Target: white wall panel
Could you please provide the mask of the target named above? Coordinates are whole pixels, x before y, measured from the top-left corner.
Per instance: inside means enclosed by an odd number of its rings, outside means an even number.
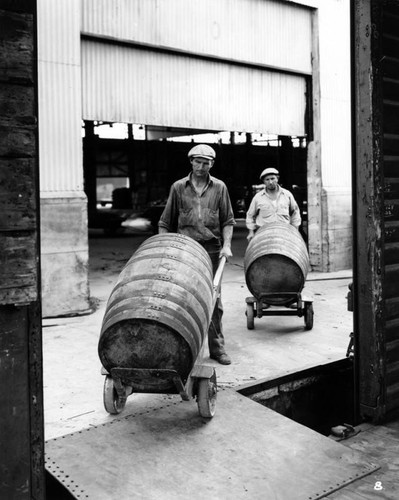
[[[87,120],[100,120],[216,130],[232,130],[252,132],[266,132],[290,135],[304,135],[305,93],[305,80],[302,76],[291,75],[193,58],[87,41],[82,42],[83,117]]]
[[[81,84],[80,51],[80,0],[57,1],[51,0],[38,0],[38,60],[39,96],[39,145],[40,167],[40,188],[43,196],[47,193],[55,193],[67,196],[74,192],[83,190],[81,123]]]
[[[198,54],[208,55],[266,65],[307,74],[311,74],[311,9],[293,3],[273,0],[104,0],[82,0],[82,32],[161,47],[166,47]]]
[[[39,129],[40,179],[40,185],[41,191],[78,191],[83,189],[81,121],[81,103],[77,98],[80,94],[80,68],[76,66],[39,62],[39,107],[40,125]]]
[[[38,16],[38,31],[39,59],[42,61],[67,64],[79,64],[80,58],[80,50],[79,41],[76,37],[77,30],[80,30],[81,20],[81,0],[37,0]]]
[[[321,152],[323,186],[333,187],[344,186],[349,190],[351,186],[351,129],[350,62],[350,0],[329,0],[321,2],[319,13],[320,28],[319,33],[320,67],[320,123],[322,147]],[[338,34],[336,26],[340,26]]]
[[[321,102],[322,109],[321,124],[321,132],[320,137],[322,146],[321,151],[321,157],[323,168],[323,186],[334,187],[342,186],[350,190],[352,173],[351,166],[351,111],[349,101],[337,97],[329,99],[324,98]]]

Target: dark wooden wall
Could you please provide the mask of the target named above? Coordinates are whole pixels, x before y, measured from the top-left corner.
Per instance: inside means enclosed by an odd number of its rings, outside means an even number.
[[[383,245],[384,267],[384,305],[385,357],[386,362],[385,371],[385,411],[388,417],[392,413],[399,413],[399,247],[399,29],[399,2],[387,2],[384,6],[382,14],[382,42],[381,40],[383,119],[383,196],[384,200],[383,211],[384,231]]]
[[[42,380],[42,353],[40,296],[38,146],[36,15],[36,2],[25,0],[0,0],[0,261],[0,488],[0,499],[44,499],[44,446]]]
[[[355,356],[360,418],[370,418],[376,421],[387,420],[399,413],[399,30],[399,0],[355,0],[353,14],[354,135],[355,151],[354,160],[355,170],[354,181],[355,191],[354,215],[355,227],[354,238],[355,252],[354,271],[355,309]]]

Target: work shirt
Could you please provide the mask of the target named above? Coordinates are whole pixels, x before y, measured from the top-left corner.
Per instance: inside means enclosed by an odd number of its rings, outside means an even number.
[[[246,225],[249,230],[255,230],[267,223],[272,222],[280,221],[289,223],[297,228],[300,226],[301,222],[300,210],[291,192],[278,185],[278,194],[276,200],[272,200],[265,188],[264,188],[254,196],[249,207],[246,218]]]
[[[222,231],[225,226],[235,224],[234,216],[229,195],[226,185],[221,181],[209,175],[208,181],[201,194],[197,192],[191,180],[191,173],[190,175],[175,182],[171,188],[167,203],[159,221],[159,227],[165,228],[170,232],[175,232],[186,235],[201,243],[216,239],[222,241]]]

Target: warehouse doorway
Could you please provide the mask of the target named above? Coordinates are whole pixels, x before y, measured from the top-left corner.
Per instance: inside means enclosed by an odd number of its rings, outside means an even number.
[[[109,234],[115,233],[117,228],[122,229],[123,218],[133,213],[145,213],[149,216],[155,232],[157,219],[166,200],[171,184],[176,180],[188,174],[189,168],[187,153],[194,143],[204,142],[209,144],[216,150],[217,158],[211,174],[224,181],[228,187],[236,219],[244,219],[252,197],[262,185],[258,175],[267,166],[272,166],[280,170],[280,184],[293,193],[300,207],[303,222],[301,228],[302,235],[307,243],[307,143],[305,137],[295,137],[266,134],[252,134],[241,132],[218,132],[204,131],[200,134],[188,129],[165,129],[140,125],[108,124],[93,122],[84,122],[84,178],[89,210],[89,229],[103,229]],[[119,128],[119,138],[114,131]]]

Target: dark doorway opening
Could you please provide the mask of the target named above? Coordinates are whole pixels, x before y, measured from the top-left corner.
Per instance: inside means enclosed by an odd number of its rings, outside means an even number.
[[[330,435],[332,427],[345,424],[356,425],[354,411],[354,392],[353,361],[347,358],[335,362],[301,371],[273,380],[261,381],[238,389],[238,392],[263,405],[323,435]]]
[[[187,155],[194,143],[187,140],[170,140],[164,137],[156,140],[136,140],[132,133],[127,133],[126,139],[114,139],[100,138],[95,132],[94,122],[85,122],[85,135],[83,139],[85,192],[88,198],[89,227],[103,229],[110,233],[115,233],[125,219],[133,213],[138,213],[149,218],[154,231],[173,182],[187,175],[190,170]],[[236,218],[244,218],[252,198],[261,182],[258,175],[269,165],[280,170],[280,184],[293,193],[300,207],[303,221],[301,232],[307,242],[307,144],[305,138],[296,138],[285,136],[273,136],[270,140],[254,141],[251,134],[240,133],[246,139],[239,142],[235,139],[236,134],[232,131],[230,141],[209,143],[216,151],[216,161],[211,173],[225,182],[228,188]],[[192,136],[198,143],[198,136]]]

